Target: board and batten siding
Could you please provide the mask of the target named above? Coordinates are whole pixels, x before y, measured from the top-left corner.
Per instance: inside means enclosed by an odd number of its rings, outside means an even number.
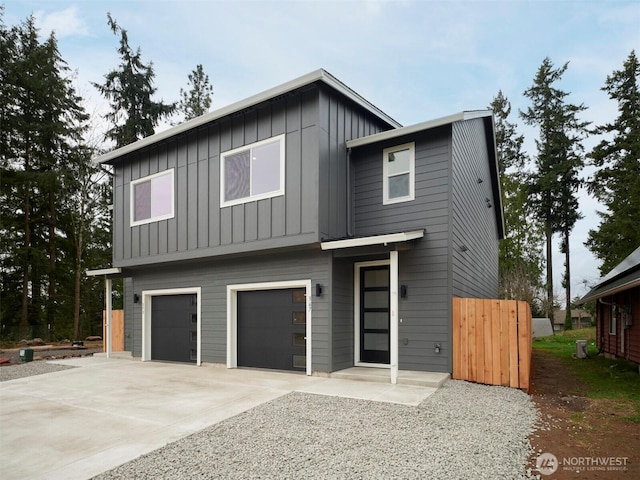
[[[328,285],[331,266],[331,258],[329,254],[316,250],[303,252],[273,255],[261,255],[218,261],[201,262],[176,266],[138,269],[129,282],[131,290],[127,292],[128,297],[132,297],[134,292],[140,295],[143,290],[160,290],[193,287],[201,287],[201,324],[202,346],[201,357],[203,362],[226,364],[227,340],[227,285],[312,279],[312,284],[318,283]],[[328,291],[326,295],[312,298],[312,367],[314,371],[328,372],[330,368],[330,336],[329,329],[330,313],[329,308],[330,296]],[[136,304],[128,303],[127,330],[127,341],[126,348],[136,357],[141,357],[142,341],[142,302]]]
[[[114,266],[122,267],[200,258],[210,256],[313,243],[318,241],[318,91],[317,87],[295,92],[176,136],[125,157],[115,164],[114,193]],[[286,148],[285,169],[285,195],[227,207],[220,208],[220,159],[223,152],[282,134],[285,135]],[[175,168],[175,218],[130,227],[130,181],[171,168]]]
[[[501,207],[494,202],[489,155],[486,137],[484,120],[478,119],[456,122],[452,126],[452,199],[451,208],[452,230],[451,256],[452,266],[453,295],[458,297],[481,298],[498,298],[498,289],[499,233],[495,209]]]
[[[353,139],[367,136],[387,130],[391,127],[329,88],[321,86],[319,97],[319,126],[318,130],[319,140],[319,197],[318,212],[320,236],[322,241],[347,237],[348,205],[347,197],[348,167],[348,158],[346,142]]]
[[[451,156],[450,127],[442,127],[409,136],[356,149],[352,152],[354,212],[354,229],[356,236],[367,236],[422,229],[426,231],[424,238],[413,242],[410,249],[399,251],[399,285],[407,285],[408,297],[399,299],[399,368],[409,370],[451,372],[451,339],[449,247],[450,231],[449,219]],[[383,149],[415,141],[415,200],[391,205],[383,205]],[[435,352],[435,344],[440,344],[440,353]]]

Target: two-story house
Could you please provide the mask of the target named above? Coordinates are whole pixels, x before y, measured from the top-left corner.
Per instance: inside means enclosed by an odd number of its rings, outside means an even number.
[[[125,277],[125,348],[140,359],[225,364],[229,369],[242,366],[323,374],[359,365],[389,369],[393,383],[399,370],[452,372],[452,296],[495,298],[498,292],[498,243],[504,234],[492,112],[484,111],[465,112],[404,127],[324,70],[317,71],[101,156],[96,161],[114,166],[113,267],[109,272]]]

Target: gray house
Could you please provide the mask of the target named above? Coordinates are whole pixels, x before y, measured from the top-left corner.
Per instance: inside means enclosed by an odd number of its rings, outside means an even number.
[[[229,369],[244,366],[322,374],[357,366],[389,369],[392,383],[400,370],[452,372],[451,297],[498,297],[498,244],[504,232],[491,111],[467,112],[404,127],[324,70],[320,70],[101,156],[97,161],[114,167],[113,268],[99,273],[125,277],[125,349],[143,360],[225,364]]]

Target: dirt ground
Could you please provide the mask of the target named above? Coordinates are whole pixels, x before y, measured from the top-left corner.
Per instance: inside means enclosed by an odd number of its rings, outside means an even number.
[[[102,342],[85,342],[84,346],[79,348],[70,346],[72,344],[56,344],[37,346],[32,346],[9,348],[0,349],[0,358],[9,360],[5,363],[0,363],[0,367],[12,366],[20,364],[20,350],[24,348],[30,348],[34,350],[33,357],[33,361],[62,359],[74,357],[93,355],[95,353],[102,352]]]
[[[533,358],[533,368],[534,372],[532,397],[541,414],[539,429],[531,436],[531,443],[535,453],[530,460],[531,469],[535,472],[537,456],[543,453],[551,453],[557,458],[558,466],[555,473],[540,475],[541,479],[601,480],[640,479],[640,425],[620,418],[625,415],[633,414],[627,402],[607,399],[592,399],[586,397],[586,386],[564,367],[561,360],[552,355],[534,351]],[[558,372],[568,372],[559,376]]]

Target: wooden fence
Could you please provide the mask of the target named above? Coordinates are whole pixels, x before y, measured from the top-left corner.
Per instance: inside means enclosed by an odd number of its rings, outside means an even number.
[[[531,313],[529,305],[525,301],[463,298],[454,298],[452,307],[453,325],[453,378],[484,384],[510,386],[528,391],[530,386],[532,342]]]
[[[111,328],[112,332],[111,339],[112,340],[111,347],[111,352],[120,352],[124,351],[124,310],[112,310],[111,323]],[[103,351],[106,352],[107,335],[106,322],[106,311],[103,311]]]

